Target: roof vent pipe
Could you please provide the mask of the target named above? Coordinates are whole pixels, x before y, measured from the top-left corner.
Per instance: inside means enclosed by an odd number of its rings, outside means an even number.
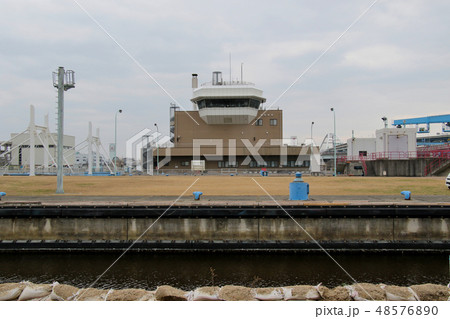
[[[192,89],[194,89],[198,88],[198,75],[196,74],[192,74]]]

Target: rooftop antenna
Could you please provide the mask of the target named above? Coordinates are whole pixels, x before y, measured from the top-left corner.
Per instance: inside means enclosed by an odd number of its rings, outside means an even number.
[[[241,64],[241,83],[243,83],[243,61]]]
[[[232,76],[231,73],[232,75],[231,62],[231,51],[229,54],[229,65],[230,79],[230,84],[232,80]]]

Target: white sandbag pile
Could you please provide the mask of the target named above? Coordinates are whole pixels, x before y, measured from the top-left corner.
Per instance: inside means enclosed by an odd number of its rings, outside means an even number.
[[[51,284],[36,284],[29,282],[9,283],[0,284],[0,301],[18,300],[23,301],[159,301],[265,301],[299,300],[310,301],[316,300],[325,301],[364,301],[369,300],[386,301],[445,301],[450,299],[450,288],[442,285],[430,284],[414,285],[410,287],[401,287],[392,285],[364,283],[328,288],[320,284],[316,286],[304,285],[264,288],[252,288],[241,286],[228,285],[221,287],[216,286],[208,287],[199,287],[192,291],[185,291],[166,285],[158,287],[156,291],[149,291],[142,289],[136,289],[108,290],[92,288],[80,288],[55,282]]]

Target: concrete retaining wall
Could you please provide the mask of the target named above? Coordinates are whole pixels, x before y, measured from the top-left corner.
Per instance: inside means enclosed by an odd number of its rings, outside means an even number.
[[[366,161],[369,176],[399,176],[420,177],[424,176],[425,168],[433,159],[411,159],[409,160],[384,160]]]
[[[257,241],[280,240],[297,240],[310,241],[311,239],[294,221],[287,218],[160,218],[140,240],[226,240]],[[297,218],[296,222],[300,225],[315,239],[320,241],[448,241],[450,237],[449,231],[450,223],[449,218],[408,218],[385,217],[381,218]],[[155,222],[156,218],[0,218],[0,240],[135,240],[151,225]]]

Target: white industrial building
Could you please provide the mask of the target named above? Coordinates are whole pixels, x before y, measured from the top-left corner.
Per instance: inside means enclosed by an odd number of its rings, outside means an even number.
[[[34,149],[35,151],[34,157],[36,166],[45,168],[51,166],[56,166],[57,149],[56,147],[57,133],[50,133],[41,132],[36,133]],[[30,135],[28,132],[19,134],[15,133],[11,134],[11,157],[10,166],[28,167],[30,164]],[[63,147],[64,151],[64,166],[74,165],[75,161],[75,136],[64,135],[63,141],[64,143]]]
[[[417,158],[416,128],[385,128],[376,130],[376,138],[351,138],[347,140],[347,158],[350,160],[356,160],[360,157],[374,159],[402,159]]]
[[[75,157],[75,166],[78,167],[88,166],[89,162],[89,154],[79,153],[81,152],[76,152]],[[105,158],[101,153],[99,156],[99,165],[97,162],[97,153],[93,151],[92,154],[93,159],[93,163],[92,163],[94,168],[101,167],[105,166],[106,160],[105,162]]]

